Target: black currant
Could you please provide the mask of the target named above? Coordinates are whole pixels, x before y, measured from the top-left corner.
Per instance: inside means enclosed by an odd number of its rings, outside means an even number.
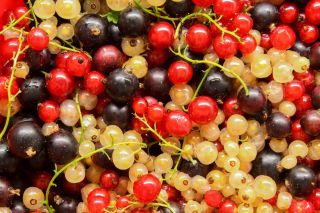
[[[291,127],[291,122],[289,118],[282,113],[280,112],[274,112],[276,113],[272,113],[267,119],[266,122],[266,126],[267,132],[270,137],[280,138],[284,138],[290,135],[292,130]]]
[[[46,97],[47,96],[46,83],[45,79],[43,77],[37,76],[36,77],[32,77],[25,80],[20,87],[21,93],[19,96],[19,100],[22,102],[25,107],[31,107],[36,108],[38,103],[42,102]]]
[[[252,10],[251,9],[252,18],[254,22],[254,28],[258,30],[268,30],[268,27],[272,24],[277,22],[278,20],[279,15],[278,8],[274,5],[268,2],[260,2],[256,4],[255,4]]]
[[[319,109],[320,107],[320,86],[318,86],[314,88],[311,94],[311,98],[312,104],[315,109]]]
[[[238,94],[238,99],[241,110],[250,115],[256,114],[257,113],[263,110],[267,102],[265,96],[260,88],[255,86],[254,87],[248,86],[248,94],[247,96],[243,87]]]
[[[0,176],[0,207],[5,207],[9,206],[9,204],[12,199],[13,195],[11,191],[13,189],[9,180],[9,179],[4,176]]]
[[[130,36],[134,37],[136,36],[140,36],[146,33],[149,23],[147,18],[142,11],[136,8],[132,7],[128,7],[128,8],[122,11],[121,12],[119,18],[118,24],[120,32],[125,36]]]
[[[194,159],[193,158],[193,162],[190,162],[192,161],[182,159],[178,167],[179,171],[183,172],[187,174],[191,177],[198,175],[205,177],[210,171],[210,169],[208,165],[205,165],[199,162],[198,160]]]
[[[299,53],[300,55],[305,57],[309,57],[310,51],[310,49],[311,47],[300,40],[297,39],[292,48],[290,49],[292,50]]]
[[[66,196],[62,197],[61,196],[61,201],[59,200],[56,204],[55,202],[54,208],[56,213],[75,213],[77,212],[77,208],[78,202],[76,199],[69,197],[64,197]]]
[[[176,202],[173,202],[173,201],[169,203],[172,210],[174,210],[175,213],[182,213],[183,211],[180,205]],[[172,212],[169,208],[165,207],[161,207],[158,209],[158,213],[170,213]]]
[[[12,174],[17,172],[19,168],[20,162],[20,160],[16,157],[12,155],[9,151],[9,149],[6,141],[0,141],[0,174]]]
[[[10,210],[11,208],[12,213],[29,213],[29,209],[27,209],[23,203],[24,202],[20,199],[22,198],[14,198],[11,205]]]
[[[38,72],[42,70],[44,70],[50,66],[51,62],[51,55],[48,49],[45,49],[41,51],[37,51],[30,48],[26,51],[26,60],[30,68],[31,69]]]
[[[193,0],[182,0],[178,1],[174,0],[167,0],[165,4],[165,8],[167,13],[172,17],[181,17],[185,16],[189,13],[193,13],[192,12],[194,8],[194,5],[192,1]]]
[[[112,153],[113,151],[109,149],[105,149],[104,152],[106,152],[104,153],[102,152],[97,153],[91,156],[92,161],[97,165],[103,168],[109,169],[113,169],[115,168],[113,163],[111,159]],[[97,149],[102,148],[102,147],[101,143],[95,143],[95,149]],[[106,154],[104,154],[107,153],[108,156],[106,156]]]
[[[318,136],[320,133],[320,113],[316,110],[309,110],[311,111],[307,111],[302,117],[300,121],[301,126],[304,131],[308,134],[312,136]]]
[[[108,125],[116,125],[123,129],[125,129],[129,123],[130,122],[131,112],[130,107],[126,104],[127,105],[122,104],[118,104],[111,102],[112,103],[108,103],[104,109],[103,114],[103,118],[104,122]]]
[[[311,68],[316,69],[320,69],[320,42],[315,42],[317,43],[313,44],[310,50],[310,54],[309,58],[310,60],[310,64]]]

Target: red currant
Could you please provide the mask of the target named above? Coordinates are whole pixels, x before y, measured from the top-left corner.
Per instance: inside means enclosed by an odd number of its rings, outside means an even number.
[[[208,7],[212,5],[214,0],[192,0],[193,3],[201,7]]]
[[[20,42],[18,38],[11,38],[2,42],[2,45],[0,46],[1,56],[1,61],[6,62],[13,59],[13,58],[17,52],[19,47],[19,44]],[[24,54],[21,54],[19,57],[19,59],[23,59],[24,58]],[[23,43],[21,48],[22,50],[25,46],[25,44]]]
[[[223,104],[223,111],[226,118],[227,118],[234,114],[238,114],[243,115],[244,113],[241,109],[239,105],[237,97],[231,97],[227,99],[226,99]]]
[[[300,28],[299,32],[299,36],[301,40],[302,41],[308,44],[310,44],[314,42],[318,39],[319,35],[319,31],[317,27],[317,26],[309,24],[305,24]]]
[[[87,205],[89,212],[96,213],[104,213],[106,208],[109,206],[110,202],[110,196],[107,190],[106,190],[102,188],[97,188],[90,192],[87,199]]]
[[[56,55],[55,60],[55,64],[57,68],[61,68],[66,69],[67,65],[67,60],[72,54],[72,52],[68,52],[64,51],[65,52],[61,52]]]
[[[72,76],[81,77],[83,76],[90,71],[91,67],[91,62],[88,56],[85,54],[81,52],[74,52],[76,53],[72,53],[68,58],[66,62],[66,69]]]
[[[189,104],[188,111],[188,113],[192,121],[193,121],[198,124],[206,124],[212,121],[216,118],[218,111],[218,107],[216,101],[209,97],[205,96],[200,96],[196,98]]]
[[[291,205],[289,209],[288,208],[288,213],[315,213],[315,209],[313,205],[310,201],[304,200],[299,200],[293,199],[291,203]]]
[[[302,97],[294,101],[294,103],[296,107],[296,114],[294,114],[298,117],[301,117],[307,110],[312,109],[312,103],[311,98],[308,94],[304,94]]]
[[[288,83],[284,84],[283,88],[284,90],[284,99],[290,101],[294,101],[302,97],[305,92],[305,88],[302,82],[300,81],[294,80]]]
[[[98,95],[104,92],[106,88],[107,79],[102,73],[95,71],[91,71],[85,75],[83,83],[86,90],[92,94],[97,95]]]
[[[37,172],[33,175],[32,180],[32,182],[33,186],[34,186],[41,189],[42,190],[46,190],[52,177],[52,174],[48,172],[44,171],[42,172]]]
[[[229,19],[235,17],[237,14],[241,12],[242,6],[242,4],[238,1],[240,0],[215,0],[214,3],[214,13],[215,11],[216,15],[221,16],[224,18]]]
[[[222,19],[218,21],[217,22],[217,23],[220,27],[227,29],[232,28],[231,22],[232,24],[232,22],[227,21],[229,20]],[[216,24],[211,24],[210,28],[211,28],[212,33],[214,37],[222,34],[222,32],[216,25]]]
[[[8,87],[10,79],[9,77],[5,76],[0,76],[0,99],[8,99]],[[19,90],[19,86],[17,82],[14,80],[12,81],[11,90],[11,95],[15,95]]]
[[[295,22],[297,20],[299,13],[299,9],[297,5],[293,3],[289,2],[282,4],[279,10],[280,19],[282,23],[286,24],[290,24]]]
[[[64,97],[72,93],[74,89],[75,85],[75,83],[73,77],[67,72],[62,69],[54,69],[50,72],[49,77],[46,81],[48,91],[53,95],[59,97]]]
[[[262,33],[261,36],[260,46],[263,47],[263,48],[268,50],[269,49],[272,47],[271,41],[269,33]]]
[[[232,213],[236,212],[237,208],[237,207],[236,203],[231,200],[226,200],[222,202],[219,208],[219,209],[218,213]]]
[[[228,34],[224,34],[226,35],[219,35],[213,39],[213,47],[215,52],[219,58],[226,59],[232,57],[236,54],[237,50],[237,42],[235,38]]]
[[[311,195],[307,198],[314,206],[316,210],[320,210],[320,188],[316,188],[318,189],[315,189]]]
[[[47,32],[40,28],[33,28],[28,34],[27,38],[27,42],[31,48],[35,50],[40,51],[47,48],[49,43],[49,38]]]
[[[133,111],[139,115],[141,115],[145,113],[147,111],[148,105],[147,101],[144,98],[140,97],[136,97],[133,99],[132,106]]]
[[[308,92],[312,91],[315,86],[315,74],[312,70],[308,70],[303,73],[300,73],[294,72],[294,78],[297,80],[301,81],[304,85],[306,89],[307,93]]]
[[[24,16],[26,12],[27,13],[29,9],[27,7],[23,6],[17,6],[19,7],[15,7],[12,11],[14,16],[14,20],[18,20],[23,14]],[[19,27],[22,27],[26,25],[29,22],[30,14],[29,14],[24,17],[26,18],[24,18],[17,23],[18,28]]]
[[[192,78],[193,74],[193,70],[192,66],[188,63],[184,61],[180,60],[177,61],[172,63],[169,68],[168,71],[168,76],[170,81],[174,84],[181,84],[188,83]]]
[[[144,98],[147,102],[148,106],[152,106],[153,105],[158,104],[158,101],[154,98],[150,96],[145,96]]]
[[[151,49],[147,54],[147,61],[149,66],[154,67],[161,66],[166,63],[167,59],[168,61],[168,56],[169,54],[167,49]]]
[[[249,33],[249,32],[253,27],[253,21],[251,17],[249,15],[241,13],[242,14],[238,14],[232,21],[232,26],[233,30],[237,30],[236,33],[240,35],[245,35]]]
[[[60,113],[60,108],[59,104],[54,101],[48,100],[39,105],[38,109],[38,113],[41,120],[47,123],[56,121],[59,117]]]
[[[122,196],[118,198],[116,202],[116,207],[120,209],[123,208],[127,207],[127,206],[131,204],[129,202],[131,201],[129,197],[125,196]]]
[[[296,36],[294,30],[293,32],[292,28],[286,25],[282,25],[277,27],[272,31],[270,36],[272,45],[275,48],[281,50],[286,50],[291,48],[294,44],[296,40]]]
[[[103,172],[100,177],[100,183],[101,187],[102,187],[108,190],[112,190],[116,188],[118,186],[119,182],[119,176],[115,171],[111,170],[107,170]]]
[[[305,12],[306,18],[308,22],[315,25],[319,25],[320,23],[320,0],[311,0],[313,1],[309,1],[305,8]]]
[[[152,202],[156,199],[159,194],[161,190],[161,183],[158,179],[158,178],[151,174],[147,174],[140,177],[134,182],[133,187],[133,192],[138,201],[144,203],[148,203]]]
[[[251,53],[256,49],[257,45],[255,38],[252,35],[248,34],[246,35],[241,37],[241,42],[239,42],[238,47],[238,48],[241,52],[243,54],[249,54]]]
[[[170,184],[163,183],[162,186],[162,190],[165,190],[168,196],[168,200],[173,201],[177,201],[180,196],[180,192],[175,188],[174,187],[169,185]]]
[[[295,140],[301,140],[305,142],[309,142],[311,139],[311,138],[302,128],[300,123],[300,119],[297,120],[292,123],[292,133],[291,137],[292,141]]]
[[[204,52],[208,49],[211,44],[212,40],[211,33],[210,29],[206,26],[202,24],[196,24],[189,28],[189,29],[186,35],[186,41],[192,51],[200,53]]]
[[[170,23],[166,22],[158,22],[152,26],[148,34],[148,39],[151,45],[156,48],[164,49],[168,48],[173,44],[174,40],[174,29],[172,25]]]
[[[154,105],[153,105],[149,107],[148,106],[147,113],[148,117],[154,122],[160,122],[164,117],[165,111],[164,107],[158,104]]]
[[[191,131],[192,123],[190,118],[189,115],[181,111],[170,111],[166,117],[165,122],[166,130],[172,135],[176,137],[183,137],[187,135]]]
[[[204,198],[207,205],[214,208],[218,208],[222,202],[223,198],[220,192],[215,190],[210,190],[206,192]]]

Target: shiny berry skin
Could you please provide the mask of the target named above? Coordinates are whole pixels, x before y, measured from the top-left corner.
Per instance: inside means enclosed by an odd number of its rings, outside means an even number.
[[[290,135],[292,131],[291,126],[291,122],[289,118],[280,112],[274,112],[276,113],[272,113],[267,119],[266,122],[266,126],[267,132],[270,137],[281,138],[282,138],[286,137]]]
[[[219,207],[222,202],[223,198],[220,192],[215,190],[210,190],[206,192],[204,198],[205,201],[208,206],[215,208]]]
[[[249,35],[242,36],[241,39],[242,42],[239,42],[238,47],[238,48],[241,52],[243,54],[249,54],[251,53],[256,49],[257,45],[256,41],[254,37],[252,35],[248,34]]]
[[[311,138],[302,128],[300,123],[300,119],[297,120],[292,123],[291,129],[292,127],[292,132],[291,139],[294,140],[301,140],[305,142],[309,142],[311,139]]]
[[[148,105],[147,101],[144,98],[140,97],[135,97],[132,102],[131,108],[132,106],[133,111],[139,115],[141,115],[145,113],[147,111]]]
[[[303,130],[308,134],[312,136],[316,136],[320,134],[320,113],[316,110],[308,110],[301,118],[300,123]]]
[[[165,110],[163,106],[156,104],[157,105],[153,105],[149,107],[148,106],[147,113],[148,117],[154,122],[158,122],[162,120],[164,118],[165,114]]]
[[[160,49],[153,49],[149,50],[147,54],[147,59],[146,57],[149,66],[151,67],[155,67],[160,66],[164,64],[165,64],[168,59],[168,50],[166,49],[162,49],[158,48]]]
[[[66,70],[73,76],[77,77],[81,77],[83,76],[90,71],[91,67],[91,62],[88,56],[85,54],[81,52],[74,52],[76,53],[72,53],[68,58],[66,62]]]
[[[28,8],[24,6],[18,6],[13,9],[13,10],[7,12],[9,13],[7,18],[6,23],[8,23],[12,20],[16,20],[20,18],[23,15],[28,12],[29,8]],[[18,27],[22,27],[26,25],[29,21],[30,15],[29,13],[26,17],[19,21],[16,26]]]
[[[317,27],[317,26],[309,24],[304,24],[299,30],[299,36],[301,40],[302,41],[308,44],[310,44],[314,42],[318,39],[319,35],[319,31]]]
[[[270,49],[272,46],[270,37],[269,33],[261,33],[261,37],[260,46],[264,48],[265,49]]]
[[[67,64],[67,60],[72,54],[72,52],[68,52],[64,51],[65,52],[61,52],[56,55],[55,60],[55,64],[57,68],[61,68],[66,69]]]
[[[320,107],[320,86],[318,86],[314,88],[311,94],[311,98],[312,104],[313,105],[315,109],[319,109]]]
[[[256,2],[252,10],[250,10],[251,16],[254,22],[254,28],[260,31],[267,30],[269,29],[269,26],[273,24],[278,22],[278,18],[279,14],[278,12],[278,8],[270,2],[258,2],[257,4]]]
[[[0,43],[1,58],[0,60],[4,62],[8,62],[7,61],[12,59],[17,51],[18,51],[19,43],[20,43],[18,38],[10,38]],[[24,53],[19,56],[19,60],[21,58],[23,58]],[[22,44],[22,49],[24,48],[25,44]]]
[[[10,78],[6,76],[0,76],[0,99],[8,99],[8,87],[10,80]],[[12,81],[11,90],[11,95],[15,95],[19,90],[19,86],[16,80],[14,80]]]
[[[129,202],[131,201],[129,197],[125,196],[123,196],[119,197],[116,201],[116,207],[120,209],[123,208],[127,207],[130,203]]]
[[[168,196],[168,200],[173,201],[177,201],[179,199],[180,193],[175,187],[168,185],[170,184],[163,183],[162,186],[162,190],[165,190]]]
[[[226,59],[232,57],[236,54],[237,50],[237,42],[235,39],[235,38],[228,34],[224,34],[226,35],[219,35],[213,39],[213,48],[215,52],[219,58]]]
[[[239,114],[241,115],[245,113],[241,110],[241,109],[239,105],[238,100],[236,97],[231,97],[227,99],[226,99],[223,104],[223,110],[225,117],[229,117],[234,114]]]
[[[96,95],[98,95],[104,92],[106,88],[107,79],[102,73],[95,71],[91,71],[85,75],[83,83],[84,85],[85,90],[86,90],[90,93]]]
[[[186,35],[186,41],[192,51],[200,53],[204,52],[208,49],[211,44],[212,40],[211,33],[210,29],[206,26],[202,24],[196,24],[192,26],[191,26],[188,31]]]
[[[63,97],[68,95],[71,94],[75,86],[74,80],[72,76],[67,72],[62,69],[53,69],[50,73],[49,77],[46,81],[48,91],[53,95],[59,97]]]
[[[158,22],[152,26],[148,34],[148,39],[151,45],[156,48],[165,49],[169,47],[173,44],[174,38],[174,29],[172,25],[170,23],[166,22]]]
[[[41,189],[42,190],[46,190],[52,177],[52,174],[48,172],[44,171],[42,172],[36,172],[32,177],[32,182],[33,186],[34,186]]]
[[[294,101],[302,97],[305,92],[305,88],[302,82],[300,81],[294,80],[288,83],[284,84],[283,88],[284,90],[284,99],[290,101]]]
[[[245,35],[249,33],[249,32],[253,27],[253,22],[252,18],[248,15],[243,13],[239,14],[232,20],[232,26],[233,30],[237,30],[236,33],[240,35]]]
[[[93,64],[96,71],[105,72],[109,72],[113,70],[122,66],[122,65],[126,60],[124,53],[123,53],[116,47],[112,45],[104,45],[106,46],[101,46],[95,53],[93,57],[92,64]]]
[[[294,44],[296,40],[296,36],[294,31],[293,31],[291,27],[285,25],[281,25],[281,26],[276,27],[271,33],[270,37],[271,41],[273,47],[280,50],[286,50],[291,48]]]
[[[176,137],[183,137],[185,136],[191,131],[192,123],[190,118],[189,115],[181,111],[171,111],[173,112],[169,112],[165,119],[165,126],[167,131],[172,135]]]
[[[215,0],[192,0],[193,3],[201,7],[208,7],[212,5],[214,1]]]
[[[309,69],[310,70],[308,70],[303,73],[298,73],[294,72],[294,78],[299,81],[301,81],[304,85],[306,89],[307,92],[310,92],[315,86],[315,76],[314,72]]]
[[[314,192],[309,196],[308,197],[307,199],[313,204],[316,210],[320,210],[320,188],[318,188],[312,191]]]
[[[291,203],[289,210],[288,208],[288,213],[316,213],[315,208],[311,202],[306,200],[299,200],[293,199]]]
[[[112,190],[116,188],[118,186],[119,182],[119,176],[115,171],[111,170],[107,170],[103,172],[100,177],[100,183],[101,187],[107,190]]]
[[[226,29],[229,29],[233,26],[229,24],[232,23],[227,21],[229,20],[222,19],[216,22],[217,24],[218,25],[221,27],[222,27]],[[218,35],[221,35],[222,33],[221,29],[219,29],[216,25],[216,24],[211,24],[210,28],[211,28],[212,33],[214,37]]]
[[[189,104],[188,111],[188,113],[192,121],[193,121],[198,124],[206,124],[215,119],[217,115],[218,111],[218,107],[216,101],[211,98],[207,96],[200,96],[196,98]]]
[[[152,202],[156,199],[159,194],[161,190],[161,183],[158,179],[158,178],[151,174],[147,174],[140,177],[134,182],[133,187],[133,192],[138,201],[142,203],[148,203]]]
[[[232,213],[237,212],[237,206],[235,202],[231,200],[226,200],[222,202],[219,208],[218,213]]]
[[[35,50],[39,51],[47,48],[49,43],[49,39],[48,35],[43,29],[39,28],[33,28],[28,34],[27,38],[27,42],[30,47]]]
[[[107,190],[106,190],[102,188],[97,188],[90,192],[87,199],[87,206],[89,211],[93,213],[104,213],[110,203],[110,196]]]
[[[39,105],[38,110],[38,114],[41,120],[45,122],[45,123],[52,122],[56,121],[59,117],[60,113],[60,108],[59,104],[54,101],[48,100],[40,104]]]
[[[170,81],[174,84],[181,84],[188,83],[192,78],[193,74],[193,70],[192,66],[188,63],[184,61],[180,60],[173,62],[170,66],[168,70],[168,76]]]
[[[239,0],[215,0],[214,3],[214,11],[218,17],[220,16],[224,16],[222,17],[228,19],[232,18],[241,12],[242,6]]]
[[[312,109],[312,105],[311,98],[308,94],[304,94],[303,96],[295,101],[294,102],[294,103],[296,107],[296,112],[295,116],[300,117],[304,114],[307,110]]]
[[[316,25],[320,24],[320,0],[311,0],[313,1],[309,1],[305,8],[305,10],[306,20],[310,23]]]
[[[286,24],[290,24],[295,22],[297,20],[299,13],[299,9],[297,5],[293,3],[288,2],[283,4],[282,4],[279,10],[279,17],[282,23]]]
[[[259,87],[248,87],[248,94],[247,96],[244,90],[245,89],[241,89],[237,96],[239,105],[241,110],[246,113],[252,115],[259,112],[263,110],[266,105],[266,98],[262,91]]]

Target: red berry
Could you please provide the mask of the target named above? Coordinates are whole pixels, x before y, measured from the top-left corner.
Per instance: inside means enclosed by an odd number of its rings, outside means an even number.
[[[139,115],[141,115],[145,113],[147,111],[148,105],[147,101],[144,98],[140,97],[136,97],[133,99],[132,106],[133,111]]]
[[[169,48],[172,44],[174,40],[174,29],[172,25],[170,23],[166,22],[158,22],[152,26],[148,34],[148,39],[151,45],[156,48],[164,49]]]
[[[216,22],[218,24],[216,25],[218,25],[223,28],[228,29],[232,27],[230,24],[232,22],[228,22],[228,20],[222,19]],[[222,34],[222,31],[215,25],[217,24],[213,24],[212,23],[210,27],[212,32],[212,33],[214,37]]]
[[[110,203],[110,196],[107,190],[101,188],[97,188],[90,192],[87,199],[87,205],[89,212],[94,213],[105,213],[105,209],[107,209]]]
[[[272,45],[275,48],[281,50],[286,50],[291,48],[294,44],[296,40],[296,36],[294,31],[293,31],[291,27],[284,25],[282,25],[277,27],[272,31],[270,36]]]
[[[279,10],[279,13],[281,22],[285,24],[289,24],[293,23],[297,20],[299,13],[299,9],[297,5],[293,3],[288,2],[283,4],[282,4]]]
[[[24,16],[26,12],[27,13],[29,9],[27,7],[23,6],[19,6],[15,8],[14,8],[12,12],[13,12],[14,16],[14,20],[15,20],[19,19],[23,14]],[[17,26],[20,27],[24,26],[29,22],[30,14],[29,14],[24,17],[26,18],[24,18],[17,23]]]
[[[293,199],[291,203],[289,210],[288,208],[288,213],[315,213],[315,209],[313,205],[310,201],[304,200],[299,200]]]
[[[172,186],[169,185],[165,183],[163,183],[162,186],[162,190],[165,190],[168,196],[168,200],[173,201],[177,201],[179,199],[180,193],[177,189]]]
[[[309,24],[303,24],[303,25],[299,30],[299,36],[301,40],[302,41],[308,44],[310,44],[314,42],[318,39],[319,35],[319,31],[317,27],[317,26]]]
[[[235,17],[237,14],[241,12],[242,6],[242,4],[238,1],[240,0],[215,0],[214,3],[214,13],[215,11],[216,15],[221,16],[224,18],[229,19]]]
[[[294,103],[296,107],[296,114],[294,114],[298,117],[301,117],[307,110],[312,109],[312,103],[311,98],[308,94],[304,94],[302,97],[294,101]]]
[[[6,76],[0,76],[0,99],[8,99],[8,87],[10,80],[10,78]],[[15,79],[14,81],[13,79],[11,87],[11,95],[15,95],[19,90],[19,86]]]
[[[91,71],[85,75],[83,83],[86,90],[92,94],[97,95],[101,94],[101,93],[105,92],[106,87],[107,79],[102,73],[95,71]]]
[[[161,190],[161,183],[158,179],[158,178],[151,174],[147,174],[140,177],[134,182],[133,187],[133,192],[138,201],[144,203],[148,203],[152,202],[156,199],[159,194]]]
[[[218,213],[235,213],[237,209],[237,207],[236,203],[231,200],[224,200],[226,201],[222,202],[219,208],[219,209]]]
[[[265,49],[270,49],[272,46],[270,37],[269,33],[262,33],[261,36],[260,46],[264,48]]]
[[[32,180],[32,184],[33,186],[41,189],[42,190],[46,190],[52,177],[52,174],[48,172],[44,171],[42,172],[37,172],[33,175]]]
[[[48,79],[46,80],[47,86],[48,91],[53,95],[59,97],[64,97],[72,93],[73,90],[75,86],[74,80],[72,76],[67,72],[62,69],[53,69],[50,73],[50,75]]]
[[[154,67],[160,66],[164,64],[168,60],[168,56],[169,54],[167,49],[152,49],[148,51],[147,56],[147,61],[149,66]]]
[[[61,52],[56,55],[55,60],[55,64],[57,68],[61,68],[66,69],[67,65],[66,65],[67,63],[67,59],[71,56],[72,52],[68,52],[64,51],[66,52]]]
[[[241,52],[243,54],[249,54],[251,53],[256,49],[257,45],[255,38],[252,35],[248,34],[246,35],[241,37],[241,42],[239,42],[238,47],[238,48]]]
[[[300,73],[294,72],[294,78],[297,80],[301,81],[304,85],[306,89],[307,92],[310,92],[315,86],[315,75],[313,71],[309,70],[305,71],[304,73]]]
[[[313,0],[309,1],[305,8],[305,12],[306,18],[308,22],[315,25],[319,25],[320,23],[320,0]]]
[[[186,42],[189,46],[192,51],[200,53],[204,52],[210,47],[212,40],[211,33],[210,29],[206,26],[202,24],[196,24],[189,28],[189,29],[186,35]]]
[[[311,138],[302,128],[300,123],[300,119],[297,120],[292,123],[292,133],[291,137],[292,141],[295,140],[301,140],[305,142],[309,142],[311,139]]]
[[[153,105],[149,107],[148,106],[147,113],[148,117],[154,122],[158,122],[162,120],[164,116],[165,112],[165,111],[164,107],[158,104],[154,105]]]
[[[49,38],[47,32],[40,28],[33,28],[28,34],[27,38],[27,42],[31,48],[35,50],[40,51],[47,48],[49,43]]]
[[[220,192],[215,190],[210,190],[206,192],[204,198],[207,205],[211,207],[215,208],[219,207],[222,202],[223,198]]]
[[[192,0],[193,3],[201,7],[208,7],[212,5],[214,0]]]
[[[307,198],[314,206],[316,210],[320,210],[320,188],[318,188],[312,191],[314,192]]]
[[[119,182],[119,176],[115,171],[111,170],[107,170],[103,172],[100,177],[100,183],[101,187],[106,188],[104,189],[110,190],[114,189],[118,186]]]
[[[131,201],[129,197],[125,196],[122,196],[118,198],[116,202],[116,207],[120,209],[123,208],[127,207],[130,203],[129,202]]]
[[[240,115],[244,114],[239,105],[237,97],[231,97],[227,99],[226,99],[223,104],[223,111],[226,118],[227,118],[234,114],[240,114]]]
[[[193,74],[193,70],[192,66],[188,63],[184,61],[180,60],[173,62],[170,66],[168,70],[168,76],[170,81],[174,84],[181,84],[188,83],[192,78]]]
[[[294,101],[302,97],[305,92],[305,88],[302,82],[300,81],[294,80],[288,83],[284,84],[283,88],[284,90],[284,99],[290,101]]]
[[[150,96],[145,96],[144,98],[147,102],[148,106],[152,106],[153,105],[158,104],[158,101],[154,98]]]
[[[54,101],[48,100],[39,105],[38,112],[39,116],[41,120],[47,123],[56,121],[59,117],[60,113],[60,108],[59,104]]]
[[[200,96],[196,98],[189,104],[188,111],[188,113],[192,121],[193,121],[198,124],[206,124],[212,121],[216,118],[218,111],[218,107],[216,101],[211,98],[207,96]]]
[[[166,117],[165,122],[166,130],[172,135],[176,137],[183,137],[187,135],[191,131],[192,123],[190,118],[189,115],[181,111],[170,111]]]
[[[17,52],[19,47],[19,43],[20,43],[18,38],[11,38],[2,42],[2,45],[0,46],[1,56],[0,60],[4,62],[6,62],[13,59],[13,58]],[[22,59],[24,56],[24,54],[21,54],[19,57],[19,59]],[[21,51],[25,46],[24,42],[21,47]]]
[[[248,34],[251,29],[252,29],[253,25],[253,21],[251,17],[249,15],[241,13],[242,14],[238,14],[232,21],[232,26],[233,30],[237,30],[236,33],[240,35],[244,35]]]
[[[213,47],[215,52],[218,56],[219,58],[226,59],[232,57],[236,54],[237,50],[237,42],[235,38],[228,34],[224,34],[226,35],[219,35],[213,39]]]
[[[88,56],[85,54],[81,52],[74,52],[76,53],[72,53],[68,58],[66,62],[66,69],[72,76],[81,77],[83,76],[90,71],[91,67],[91,62]]]

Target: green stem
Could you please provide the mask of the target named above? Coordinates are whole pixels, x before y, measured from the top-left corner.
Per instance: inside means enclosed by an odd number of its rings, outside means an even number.
[[[207,68],[199,84],[196,89],[192,98],[193,101],[197,96],[204,82],[211,70],[214,66],[215,65],[210,65],[209,68]]]
[[[0,30],[0,35],[7,31],[8,30],[15,26],[28,15],[31,11],[31,9],[29,10],[18,19],[7,26],[1,31]]]
[[[85,128],[84,126],[82,114],[80,105],[79,100],[79,95],[77,91],[75,98],[75,101],[77,106],[77,110],[79,115],[81,130],[80,139],[79,143],[81,143],[83,140]]]
[[[31,0],[28,0],[28,4],[30,9],[32,13],[33,19],[35,23],[35,27],[38,27],[38,23],[39,24],[36,16],[34,12],[33,6]]]
[[[66,47],[57,43],[50,41],[49,44],[51,45],[67,51],[76,52],[82,52],[86,54],[90,59],[92,59],[91,55],[84,51],[82,51],[74,47],[72,48]]]

